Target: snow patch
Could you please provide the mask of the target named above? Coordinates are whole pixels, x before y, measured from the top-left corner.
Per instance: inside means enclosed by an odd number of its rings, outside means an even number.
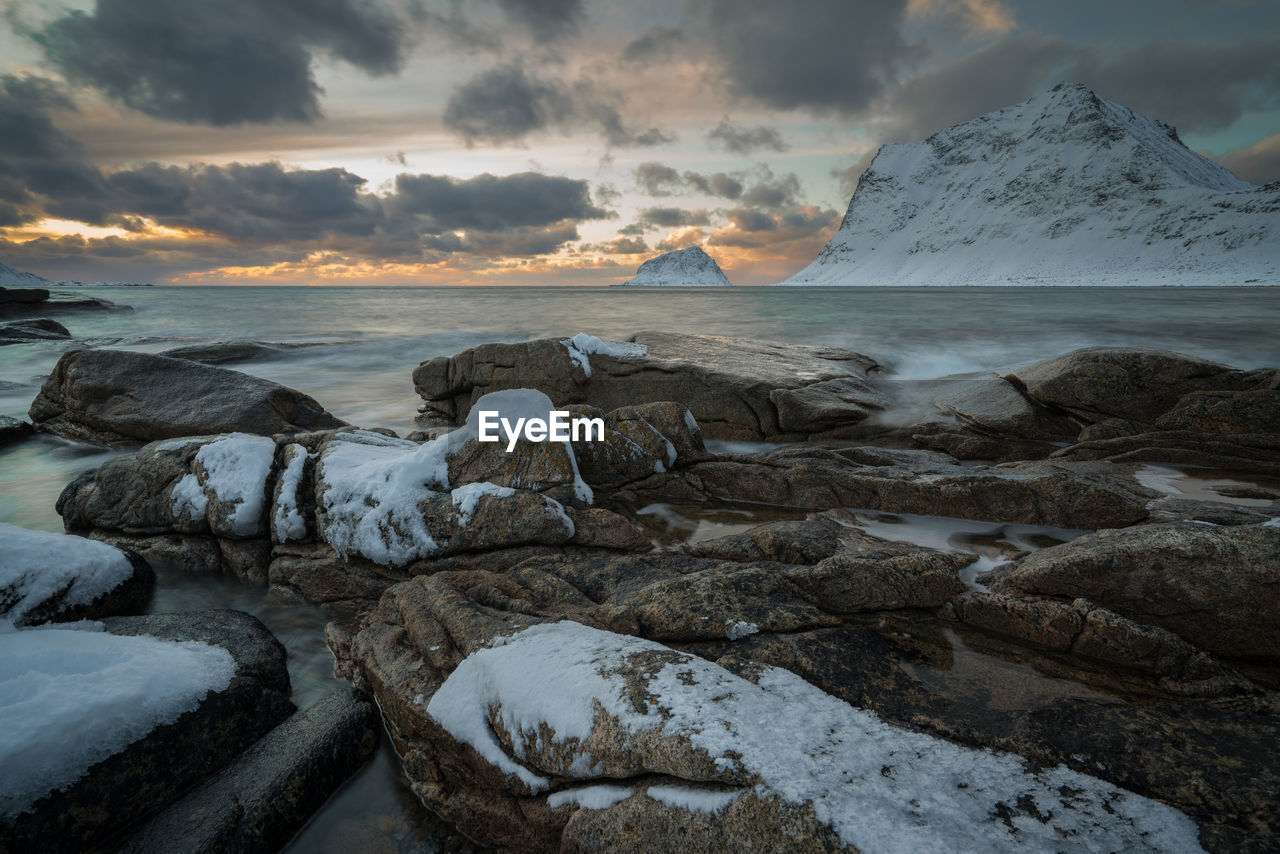
[[[667,785],[649,786],[646,793],[648,797],[663,804],[701,814],[714,814],[718,813],[743,794],[739,791],[721,791],[685,786]]]
[[[514,489],[497,485],[489,482],[474,482],[451,490],[451,499],[457,513],[457,522],[460,527],[465,527],[469,522],[481,497],[490,496],[505,498],[514,495]]]
[[[742,621],[725,620],[726,632],[726,637],[731,641],[739,639],[759,632],[758,625]]]
[[[104,543],[71,535],[29,530],[7,523],[0,523],[0,619],[16,623],[48,601],[60,597],[59,610],[88,604],[127,581],[135,570],[123,551]]]
[[[587,809],[599,810],[608,808],[632,795],[635,791],[633,787],[613,784],[598,784],[563,790],[550,794],[547,798],[547,805],[552,809],[571,804]]]
[[[284,451],[285,464],[280,475],[277,501],[273,518],[277,542],[284,543],[303,539],[306,535],[306,522],[299,509],[298,492],[308,454],[305,448],[298,444],[289,444]]]
[[[65,789],[95,764],[120,751],[161,725],[170,723],[196,708],[208,693],[226,690],[237,668],[228,650],[198,642],[174,642],[147,636],[118,636],[103,632],[101,624],[81,623],[34,630],[0,630],[0,819],[10,819],[24,811],[50,791]]]
[[[274,462],[275,444],[271,438],[240,433],[232,433],[204,444],[193,458],[193,466],[198,463],[201,467],[181,478],[170,490],[170,496],[174,501],[171,510],[175,517],[180,516],[184,509],[189,509],[192,520],[205,518],[209,498],[235,507],[229,518],[232,533],[238,536],[251,536],[256,532],[266,503],[266,484]]]
[[[549,781],[515,759],[526,759],[548,726],[557,744],[591,737],[597,713],[607,714],[633,733],[653,731],[664,737],[683,738],[715,758],[719,767],[758,778],[762,797],[776,795],[794,804],[807,805],[848,844],[870,854],[947,850],[1019,852],[1031,849],[1074,851],[1110,850],[1199,851],[1197,825],[1177,810],[1061,766],[1037,771],[1016,755],[977,750],[887,724],[873,713],[852,707],[785,670],[766,668],[755,684],[707,661],[640,638],[618,635],[567,621],[534,626],[467,656],[432,697],[426,712],[455,738],[474,747],[485,759],[535,792],[546,790]],[[615,675],[633,655],[658,652],[670,658],[667,664],[642,678],[653,701],[637,712],[625,680]],[[490,719],[512,737],[514,759],[503,750]]]
[[[581,367],[587,379],[593,375],[589,357],[593,353],[620,359],[637,358],[646,355],[649,349],[646,345],[630,342],[620,342],[604,340],[581,332],[572,337],[561,341],[568,351],[570,358]]]

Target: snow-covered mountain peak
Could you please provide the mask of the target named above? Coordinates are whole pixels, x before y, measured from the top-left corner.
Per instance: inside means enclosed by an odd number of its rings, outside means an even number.
[[[1237,284],[1251,280],[1280,282],[1280,194],[1274,185],[1258,188],[1183,145],[1172,127],[1103,98],[1078,83],[1061,83],[1027,100],[943,130],[920,142],[883,145],[862,177],[839,230],[813,263],[786,284],[870,284],[1131,283]]]
[[[642,264],[633,278],[616,284],[623,286],[727,286],[731,284],[714,259],[698,246],[692,246],[684,249],[672,251],[647,260]]]

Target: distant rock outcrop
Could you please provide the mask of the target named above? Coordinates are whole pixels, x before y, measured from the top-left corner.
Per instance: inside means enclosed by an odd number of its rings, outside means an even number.
[[[691,247],[666,253],[648,260],[643,263],[633,278],[616,284],[620,286],[730,286],[731,284],[714,259],[698,246]]]
[[[940,131],[922,142],[884,145],[861,178],[839,230],[813,263],[780,285],[1174,284],[1185,285],[1280,284],[1280,182],[1257,187],[1183,145],[1173,127],[1101,98],[1081,84],[1062,83],[1028,100]]]

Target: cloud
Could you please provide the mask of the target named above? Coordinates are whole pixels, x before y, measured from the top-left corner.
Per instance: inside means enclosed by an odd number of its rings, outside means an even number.
[[[1182,131],[1208,132],[1228,127],[1248,110],[1273,108],[1280,104],[1280,39],[1266,39],[1201,43],[1157,42],[1111,55],[1096,51],[1083,52],[1070,76],[1105,96],[1137,111],[1177,126]]]
[[[203,0],[194,4],[166,0],[98,0],[92,12],[72,12],[31,35],[47,56],[71,81],[88,85],[129,107],[163,119],[218,126],[275,121],[312,121],[320,115],[319,89],[311,70],[321,57],[337,58],[374,75],[392,74],[403,65],[411,32],[400,15],[382,0],[273,0]]]
[[[700,173],[692,171],[679,172],[671,167],[656,161],[648,161],[637,166],[634,173],[637,187],[650,196],[659,197],[695,193],[736,201],[749,206],[776,208],[796,203],[801,189],[798,177],[793,172],[778,176],[766,164],[760,163],[753,169],[732,172]]]
[[[686,40],[683,32],[679,29],[666,26],[654,26],[638,37],[629,42],[622,51],[623,62],[638,64],[647,64],[669,58],[677,48],[683,45]]]
[[[1014,15],[997,0],[908,0],[907,15],[912,18],[939,19],[953,23],[968,31],[983,34],[1005,34],[1015,27]]]
[[[569,86],[558,80],[538,76],[518,64],[509,64],[485,71],[462,84],[449,96],[443,115],[444,124],[462,136],[469,146],[479,142],[501,145],[520,141],[532,134],[558,128],[562,130],[585,126],[595,128],[611,147],[649,147],[673,141],[674,137],[654,128],[638,131],[626,127],[618,108],[619,97],[603,91],[593,84],[582,82]]]
[[[1244,179],[1257,184],[1264,184],[1280,180],[1280,133],[1266,137],[1249,147],[1229,152],[1219,157],[1218,161]]]
[[[755,249],[801,241],[825,240],[834,229],[839,220],[839,215],[835,210],[806,205],[770,215],[747,208],[736,209],[728,213],[731,225],[714,230],[708,239],[708,245]]]
[[[619,236],[611,240],[597,244],[589,244],[582,247],[585,251],[592,251],[610,254],[619,254],[626,255],[645,254],[651,251],[649,246],[642,237]]]
[[[439,175],[398,175],[395,182],[395,193],[383,203],[392,217],[407,215],[417,217],[425,229],[437,233],[448,230],[477,229],[485,231],[500,231],[513,228],[547,226],[567,220],[586,220],[607,218],[608,212],[593,205],[586,181],[528,172],[502,176],[483,174],[466,180]]]
[[[782,110],[801,109],[847,115],[866,108],[894,76],[903,57],[909,52],[901,33],[907,0],[873,0],[857,3],[841,0],[795,0],[786,4],[769,0],[693,0],[692,7],[700,22],[699,43],[706,43],[719,61],[719,76],[730,94]]]
[[[536,37],[543,39],[555,39],[574,33],[579,27],[584,16],[583,0],[497,0],[498,4],[510,18],[527,26]]]
[[[710,224],[710,213],[705,210],[689,210],[673,207],[651,207],[641,211],[637,218],[637,222],[649,230],[660,228],[668,228],[692,226],[705,226]]]
[[[724,118],[706,137],[713,146],[718,145],[730,152],[745,155],[764,150],[784,152],[790,148],[776,128],[763,125],[751,127],[733,124],[728,118]]]

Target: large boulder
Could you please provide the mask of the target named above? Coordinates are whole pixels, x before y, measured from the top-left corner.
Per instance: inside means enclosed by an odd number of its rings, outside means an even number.
[[[1091,347],[1038,362],[1010,373],[1007,379],[1024,389],[1028,395],[1046,405],[1071,413],[1090,423],[1115,417],[1140,422],[1153,422],[1188,393],[1206,391],[1237,391],[1250,388],[1269,379],[1272,371],[1245,371],[1207,360],[1162,350],[1138,348]]]
[[[677,401],[688,408],[707,437],[731,439],[780,439],[835,434],[858,423],[887,404],[887,398],[871,380],[880,369],[875,360],[845,350],[740,339],[642,331],[624,342],[608,342],[581,335],[571,339],[545,339],[513,344],[487,344],[453,356],[424,361],[414,372],[415,387],[424,400],[424,417],[437,422],[461,424],[480,396],[501,389],[527,387],[539,389],[561,404],[588,404],[605,410],[657,401]]]
[[[1280,541],[1280,527],[1270,523],[1223,528],[1191,521],[1102,531],[1027,556],[1014,569],[997,579],[993,586],[1001,591],[1088,600],[1136,621],[1168,629],[1198,647],[1223,656],[1272,662],[1280,661]]]
[[[18,441],[26,438],[34,432],[34,428],[27,422],[4,415],[0,415],[0,445]]]
[[[153,440],[238,431],[262,436],[344,426],[310,396],[270,381],[229,370],[179,359],[119,350],[74,350],[63,355],[31,405],[30,416],[37,429],[77,441],[110,446],[140,445]]]
[[[206,644],[230,654],[230,668],[225,686],[195,698],[188,710],[89,766],[81,775],[0,821],[0,851],[15,854],[26,851],[72,852],[92,849],[226,764],[292,712],[284,649],[256,618],[237,611],[208,611],[192,613],[110,618],[104,621],[107,634],[140,638],[145,644],[160,640]],[[70,739],[72,744],[89,745],[130,715],[124,709],[113,709],[99,720],[81,721],[82,732]],[[73,688],[57,688],[56,671],[47,677],[50,695],[61,703],[74,702]],[[151,652],[145,651],[136,655],[121,679],[136,681]],[[84,665],[111,656],[116,647],[107,645],[84,657]],[[168,677],[158,670],[150,676],[156,689],[162,686]],[[48,628],[15,633],[28,639],[49,632]],[[23,763],[52,762],[53,756],[14,760]],[[148,707],[139,696],[137,703],[140,713],[149,714]],[[66,633],[94,635],[90,628]],[[0,634],[0,646],[14,636]],[[65,681],[74,686],[78,676]]]

